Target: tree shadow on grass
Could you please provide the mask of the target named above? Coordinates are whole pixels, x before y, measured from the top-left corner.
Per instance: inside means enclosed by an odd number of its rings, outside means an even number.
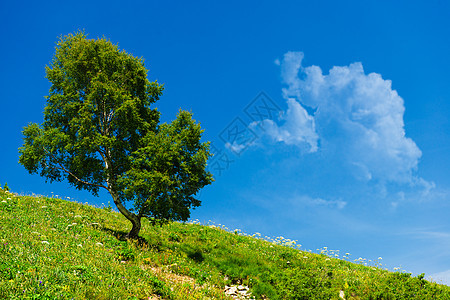
[[[188,257],[198,263],[199,263],[203,262],[204,258],[203,254],[200,250],[196,249],[198,250],[190,251],[184,251],[186,252]]]
[[[192,247],[188,246],[189,247],[180,247],[180,250],[185,253],[187,257],[197,263],[202,263],[205,259],[204,255],[202,250],[196,247]],[[165,250],[160,241],[158,241],[155,243],[150,242],[143,237],[140,236],[132,241],[137,242],[137,245],[142,248],[152,249],[158,251],[156,252],[161,252]],[[110,228],[106,227],[102,227],[101,230],[114,237],[118,240],[124,242],[130,241],[126,237],[128,231],[117,230]]]
[[[139,246],[143,248],[145,247],[154,249],[161,252],[161,248],[159,243],[155,244],[153,244],[148,241],[143,237],[140,236],[134,239],[130,239],[126,238],[126,236],[128,232],[120,230],[117,230],[105,227],[102,227],[101,230],[112,236],[113,236],[118,239],[117,240],[125,242],[129,240],[133,240],[133,241],[137,242],[138,246]]]

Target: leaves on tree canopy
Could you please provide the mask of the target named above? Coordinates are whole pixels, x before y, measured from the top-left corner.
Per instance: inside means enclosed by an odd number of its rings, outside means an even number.
[[[42,126],[31,122],[24,130],[24,145],[19,149],[20,161],[30,173],[38,173],[50,181],[66,179],[78,189],[85,189],[96,195],[101,187],[107,189],[119,204],[132,203],[136,216],[163,219],[186,220],[189,216],[189,209],[200,205],[200,201],[193,197],[203,187],[212,182],[212,175],[206,171],[206,162],[209,156],[209,144],[200,142],[202,131],[199,124],[195,123],[190,112],[180,111],[176,120],[169,124],[159,124],[160,112],[150,106],[162,96],[163,86],[147,79],[147,70],[142,59],[132,56],[105,39],[87,39],[84,32],[62,37],[57,44],[56,51],[50,66],[46,66],[46,75],[51,84]]]

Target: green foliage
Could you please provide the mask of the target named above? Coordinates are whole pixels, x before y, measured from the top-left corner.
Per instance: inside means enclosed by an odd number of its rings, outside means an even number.
[[[105,39],[88,40],[83,33],[62,37],[58,43],[51,65],[45,68],[51,87],[44,113],[44,122],[42,126],[32,123],[24,129],[24,146],[20,148],[20,162],[32,173],[38,173],[51,181],[66,179],[79,189],[86,189],[95,193],[104,183],[106,178],[117,176],[129,168],[128,155],[137,149],[141,138],[149,131],[155,130],[159,119],[159,111],[150,108],[150,104],[154,103],[162,93],[163,87],[156,82],[148,82],[147,73],[142,60],[129,55]],[[112,166],[105,168],[105,160],[118,170],[111,170]]]
[[[9,187],[5,181],[5,183],[3,187],[4,192],[5,191],[9,191],[10,190]]]
[[[110,201],[108,201],[108,205],[103,207],[103,209],[109,212],[113,211],[112,210],[112,207]]]
[[[190,209],[201,204],[194,196],[201,188],[212,182],[212,175],[206,171],[206,162],[209,156],[209,144],[200,142],[202,131],[199,124],[195,123],[190,112],[181,111],[172,123],[159,125],[160,112],[150,106],[162,96],[163,85],[149,81],[143,59],[132,56],[104,38],[95,40],[87,38],[83,31],[74,35],[70,34],[59,39],[51,65],[46,67],[46,73],[51,85],[44,113],[44,124],[31,123],[23,129],[24,145],[19,149],[20,157],[19,162],[32,174],[37,173],[50,181],[66,180],[78,189],[85,189],[97,195],[100,188],[106,189],[111,195],[118,209],[134,225],[129,237],[136,237],[140,229],[140,217],[147,217],[153,220],[188,220]]]
[[[375,267],[352,263],[322,254],[315,254],[294,248],[291,241],[280,237],[274,240],[269,240],[247,236],[241,233],[235,234],[224,227],[208,226],[170,222],[161,226],[153,226],[147,221],[143,222],[142,238],[138,240],[122,240],[123,228],[127,226],[125,218],[120,214],[102,209],[54,198],[18,196],[0,189],[0,299],[146,299],[158,296],[164,299],[228,299],[223,292],[224,285],[239,284],[248,285],[255,299],[340,299],[341,290],[348,299],[450,299],[450,287],[441,285],[424,280],[424,273],[413,278],[410,273],[391,272]]]
[[[212,182],[212,175],[205,172],[206,162],[209,157],[208,144],[200,142],[202,130],[192,119],[192,115],[185,111],[180,111],[176,120],[169,124],[162,124],[157,132],[150,132],[144,137],[142,142],[143,146],[131,155],[131,168],[120,178],[119,183],[121,184],[124,198],[134,201],[134,208],[143,216],[158,220],[187,220],[190,214],[189,209],[200,205],[200,201],[193,197],[202,187]]]

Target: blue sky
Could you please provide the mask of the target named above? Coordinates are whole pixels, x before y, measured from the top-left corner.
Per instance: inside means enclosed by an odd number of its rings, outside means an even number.
[[[51,61],[57,37],[83,29],[93,38],[105,36],[128,52],[145,59],[150,79],[166,84],[164,95],[157,104],[164,121],[171,121],[180,107],[191,111],[205,130],[205,140],[211,140],[216,154],[208,166],[217,180],[201,192],[202,206],[192,212],[192,217],[206,223],[210,221],[247,232],[296,239],[307,251],[325,247],[351,253],[352,260],[360,257],[375,260],[380,256],[385,267],[421,273],[450,284],[450,222],[448,216],[450,205],[450,100],[450,6],[446,0],[425,1],[263,1],[189,2],[175,1],[88,1],[64,2],[0,1],[0,33],[2,37],[0,52],[1,145],[0,168],[0,184],[7,182],[13,191],[24,194],[58,195],[97,205],[111,201],[106,193],[96,198],[85,192],[77,191],[66,183],[49,184],[37,175],[29,175],[18,162],[18,148],[22,143],[21,129],[30,122],[42,122],[46,96],[50,87],[43,69]]]

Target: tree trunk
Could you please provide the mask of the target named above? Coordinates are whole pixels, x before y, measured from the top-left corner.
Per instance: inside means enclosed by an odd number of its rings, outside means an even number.
[[[133,239],[137,238],[141,228],[141,217],[129,211],[121,202],[117,194],[114,190],[110,189],[109,191],[117,208],[132,224],[132,228],[130,232],[125,236],[128,239]]]
[[[138,235],[140,231],[141,227],[141,222],[140,217],[136,216],[137,217],[135,220],[131,221],[132,223],[132,228],[131,230],[126,236],[127,239],[134,239],[138,238]]]
[[[107,176],[106,180],[107,184],[107,189],[112,197],[115,204],[118,209],[132,224],[132,228],[130,232],[124,237],[128,238],[133,239],[137,238],[141,228],[141,217],[131,212],[123,205],[115,188],[115,180],[113,176],[110,172],[112,166],[110,156],[110,149],[106,149],[105,154],[101,154],[103,159],[105,163],[105,167]],[[108,135],[108,130],[105,130],[105,135]]]

